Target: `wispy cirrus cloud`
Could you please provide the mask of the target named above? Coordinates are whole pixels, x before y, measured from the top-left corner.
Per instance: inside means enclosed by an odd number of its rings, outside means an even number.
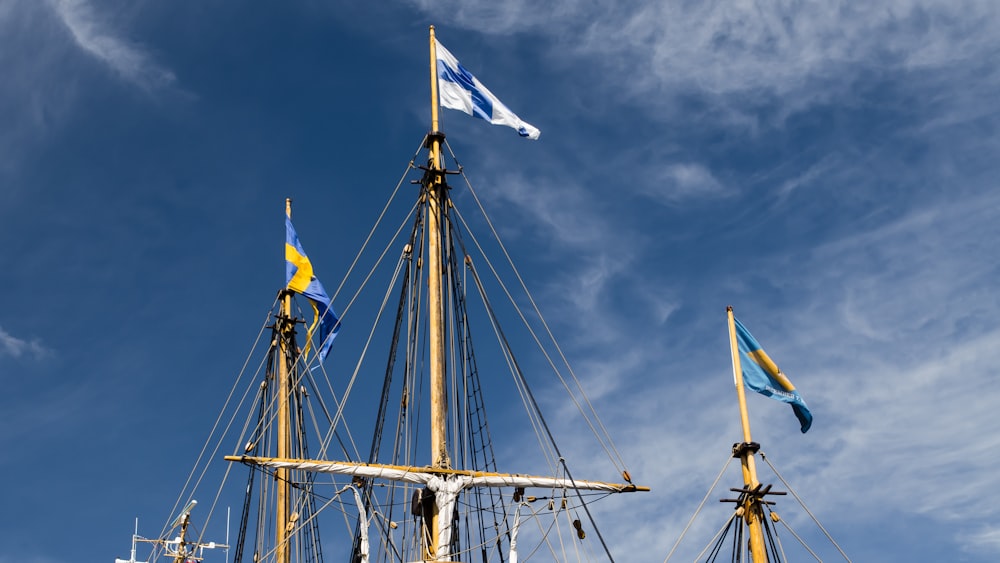
[[[551,58],[585,58],[608,79],[591,83],[595,87],[633,98],[639,104],[660,108],[675,106],[675,96],[691,92],[726,97],[754,92],[755,98],[742,100],[751,106],[768,102],[761,94],[780,98],[784,113],[847,93],[864,74],[892,69],[909,72],[977,66],[1000,46],[1000,40],[993,31],[1000,22],[1000,5],[988,1],[897,0],[889,3],[865,4],[844,1],[815,3],[785,1],[770,3],[627,2],[566,0],[547,4],[544,8],[522,1],[504,3],[414,0],[414,4],[439,20],[486,34],[505,35],[528,31],[547,36],[552,40]],[[741,112],[720,115],[716,117],[739,120]]]
[[[990,290],[1000,273],[988,244],[997,238],[998,196],[986,193],[979,198],[923,205],[879,226],[845,234],[815,248],[808,256],[787,257],[779,253],[762,258],[762,267],[783,283],[782,292],[795,307],[774,309],[758,302],[753,287],[727,290],[766,347],[801,389],[819,421],[807,436],[799,436],[788,406],[751,396],[756,438],[826,526],[830,517],[848,510],[875,522],[893,513],[918,513],[949,528],[953,545],[988,554],[997,548],[997,530],[981,525],[997,518],[992,452],[1000,446],[1000,431],[994,416],[1000,393],[992,383],[999,333],[995,319],[1000,303]],[[733,429],[731,383],[727,384],[727,349],[721,317],[710,332],[689,325],[698,348],[664,339],[632,364],[659,376],[658,383],[630,401],[629,413],[657,413],[635,426],[650,431],[625,459],[646,461],[632,472],[646,482],[674,484],[669,505],[694,507],[705,486],[730,434],[719,436],[719,430]],[[662,557],[668,547],[662,528],[677,534],[690,514],[664,510],[662,502],[640,507],[642,521],[661,524],[646,558]],[[948,494],[913,496],[930,482],[942,484]],[[862,482],[874,483],[861,496],[845,496],[842,491]],[[790,502],[781,502],[785,519],[803,515]],[[703,540],[713,532],[701,519],[694,537]],[[914,451],[934,452],[914,465]],[[717,287],[722,281],[708,276],[702,284]],[[671,444],[659,451],[648,448],[651,443]],[[630,336],[641,344],[643,337],[638,330]],[[693,491],[677,487],[678,482],[692,485]],[[847,547],[852,558],[867,558]],[[692,415],[687,403],[699,405]]]
[[[52,352],[42,344],[40,340],[36,339],[28,340],[14,336],[8,332],[2,327],[0,327],[0,357],[11,357],[17,359],[23,358],[40,359],[49,356]]]
[[[644,190],[646,194],[658,201],[670,204],[675,204],[683,201],[695,199],[723,197],[732,194],[714,175],[711,170],[700,164],[692,162],[673,163],[664,167],[658,175],[660,179],[646,182]]]
[[[157,62],[149,52],[137,43],[128,40],[115,28],[110,20],[99,12],[86,0],[49,0],[49,3],[60,20],[69,31],[76,44],[87,53],[108,66],[113,71],[127,81],[147,90],[170,86],[176,79],[174,73]]]
[[[609,284],[615,283],[633,260],[634,253],[623,232],[617,229],[599,209],[599,203],[588,198],[585,190],[567,179],[539,178],[531,180],[518,173],[501,172],[501,166],[497,166],[497,183],[505,189],[486,192],[493,206],[501,205],[516,209],[515,216],[528,219],[500,227],[506,232],[505,237],[525,238],[545,242],[537,245],[538,253],[535,257],[550,261],[567,253],[574,253],[580,256],[573,269],[555,277],[546,291],[560,303],[569,304],[573,312],[564,311],[567,317],[575,317],[580,314],[597,314]],[[604,247],[615,250],[605,252]]]
[[[981,552],[987,554],[997,553],[1000,549],[1000,529],[990,524],[984,524],[978,531],[970,533],[964,536],[967,545],[963,547],[963,550],[969,552]]]
[[[990,521],[997,516],[990,452],[1000,446],[1000,435],[994,414],[1000,399],[991,375],[998,360],[996,315],[1000,308],[995,292],[984,289],[994,287],[1000,272],[989,244],[999,236],[997,223],[998,196],[988,192],[977,197],[944,202],[928,202],[880,226],[844,235],[816,248],[806,260],[773,256],[767,263],[776,278],[786,280],[783,291],[798,306],[781,312],[778,333],[768,340],[784,344],[781,353],[771,350],[783,364],[810,368],[809,379],[797,381],[826,422],[814,431],[837,439],[825,445],[809,442],[806,458],[831,457],[824,469],[809,468],[797,476],[802,488],[825,493],[812,497],[831,513],[847,507],[837,491],[827,485],[841,480],[852,482],[875,475],[893,475],[856,502],[867,505],[862,511],[875,515],[893,506],[943,521]],[[989,547],[996,535],[971,533],[964,525],[953,530],[953,541]],[[948,495],[913,498],[913,492],[929,482],[947,483]],[[914,451],[935,451],[918,466],[910,464]],[[767,416],[788,417],[784,409],[769,409]]]
[[[705,330],[705,308],[734,303],[814,407],[819,422],[807,437],[798,436],[788,407],[763,405],[753,414],[764,421],[760,438],[780,459],[782,441],[795,440],[783,471],[821,515],[852,511],[876,522],[898,514],[916,514],[949,528],[949,546],[996,552],[997,532],[980,524],[998,516],[990,453],[1000,446],[994,414],[1000,399],[991,383],[1000,306],[995,290],[1000,273],[991,245],[998,239],[1000,200],[996,197],[997,101],[1000,4],[978,1],[899,0],[880,4],[826,3],[557,2],[538,8],[525,3],[415,2],[439,22],[502,36],[528,32],[552,62],[587,60],[584,97],[615,99],[615,105],[583,100],[571,119],[600,118],[600,130],[613,129],[620,141],[610,160],[630,174],[615,188],[666,203],[660,237],[684,228],[689,251],[652,252],[640,225],[624,223],[635,237],[621,245],[631,255],[612,276],[592,277],[622,293],[637,287],[627,283],[627,268],[657,259],[692,271],[672,292],[685,298],[663,335],[640,315],[625,321],[605,290],[573,304],[614,326],[602,333],[628,360],[594,370],[625,379],[638,372],[661,378],[627,402],[638,420],[624,426],[654,429],[634,451],[649,460],[646,481],[675,484],[713,467],[704,445],[727,443],[709,416],[691,423],[692,404],[707,413],[729,412],[731,397],[718,398],[702,389],[728,377],[722,325]],[[739,274],[721,272],[707,259],[721,247],[704,227],[738,207],[753,216],[730,241],[754,241],[752,260],[733,255]],[[591,233],[611,231],[598,207],[580,206],[562,216],[546,214],[556,241],[572,241],[591,215],[599,219]],[[669,491],[670,502],[648,507],[641,521],[683,523],[670,509],[684,493]],[[663,304],[666,318],[673,314],[669,284],[647,284],[645,293]],[[628,238],[620,236],[604,245],[600,236],[572,247],[597,255]],[[930,482],[943,483],[948,495],[913,497]],[[665,270],[646,268],[649,280],[675,281]],[[863,495],[846,499],[843,493],[861,482],[870,484]],[[662,541],[645,558],[658,561],[666,551]],[[624,106],[632,106],[646,121],[625,119]],[[700,215],[699,200],[707,199],[719,209]],[[918,468],[911,463],[915,452],[932,452]],[[608,151],[593,151],[593,161],[606,163]],[[740,206],[750,189],[757,206]],[[583,268],[578,286],[566,285],[585,295]],[[660,455],[649,444],[671,444]],[[583,199],[600,197],[592,188]]]
[[[5,124],[0,133],[0,172],[16,171],[24,158],[56,131],[77,108],[78,101],[92,85],[87,78],[91,70],[90,57],[130,86],[151,93],[175,87],[175,73],[158,62],[152,54],[138,42],[127,39],[120,27],[88,0],[8,0],[0,4],[0,71],[4,78],[4,87],[0,89],[0,118]],[[4,184],[3,189],[18,190],[16,181]]]

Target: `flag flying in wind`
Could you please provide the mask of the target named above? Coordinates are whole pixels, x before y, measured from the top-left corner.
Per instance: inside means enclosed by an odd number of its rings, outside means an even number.
[[[466,69],[459,62],[442,44],[435,39],[437,65],[439,100],[443,107],[462,111],[483,119],[493,124],[511,126],[523,137],[535,140],[540,137],[540,130],[520,119]]]
[[[791,382],[780,370],[750,333],[738,319],[734,319],[741,366],[745,385],[752,390],[771,398],[791,404],[793,410],[801,425],[801,432],[805,433],[810,427],[812,423],[812,416],[806,404]]]
[[[340,329],[340,321],[323,286],[314,274],[312,265],[300,243],[296,232],[289,217],[286,216],[286,243],[285,247],[287,288],[304,296],[310,300],[314,311],[314,320],[308,332],[308,338],[310,343],[318,322],[319,325],[319,363],[323,362],[328,354],[334,340]]]

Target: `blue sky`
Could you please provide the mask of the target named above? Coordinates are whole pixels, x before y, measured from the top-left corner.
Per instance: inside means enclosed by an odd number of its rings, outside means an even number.
[[[537,143],[455,112],[444,113],[442,126],[491,213],[637,479],[655,491],[606,515],[602,527],[622,561],[662,561],[739,437],[725,323],[729,304],[796,384],[815,414],[813,429],[803,436],[787,406],[750,396],[754,438],[854,561],[995,561],[1000,550],[996,461],[1000,443],[998,408],[1000,237],[1000,67],[1000,3],[967,1],[707,3],[665,2],[389,1],[373,6],[305,0],[281,3],[0,0],[0,237],[4,267],[0,274],[0,378],[3,382],[0,472],[5,484],[0,562],[56,563],[125,557],[134,516],[158,530],[196,453],[283,277],[281,216],[285,196],[295,198],[298,232],[324,280],[339,278],[428,127],[427,27],[514,111],[543,131]],[[713,499],[690,534],[707,538],[729,515]],[[777,508],[801,532],[810,524],[789,498]]]

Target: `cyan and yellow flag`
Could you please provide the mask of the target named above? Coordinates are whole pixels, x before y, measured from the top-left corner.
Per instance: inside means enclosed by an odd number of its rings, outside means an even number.
[[[286,243],[285,247],[287,288],[304,296],[310,300],[314,311],[314,320],[308,331],[308,338],[311,342],[317,323],[319,326],[319,350],[318,354],[320,363],[324,361],[340,328],[340,321],[323,286],[313,273],[313,267],[302,246],[289,217],[286,216]]]
[[[801,432],[805,433],[810,428],[813,418],[805,402],[790,381],[780,370],[750,333],[739,320],[734,318],[737,340],[744,383],[750,389],[768,397],[791,404],[793,410],[801,425]]]

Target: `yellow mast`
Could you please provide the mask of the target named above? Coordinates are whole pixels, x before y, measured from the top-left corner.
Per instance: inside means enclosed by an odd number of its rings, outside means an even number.
[[[184,560],[187,559],[187,548],[186,535],[190,517],[189,513],[182,515],[181,529],[178,536],[179,540],[176,550],[176,554],[174,558],[174,563],[184,563]],[[132,560],[135,561],[134,552],[133,554]]]
[[[291,457],[291,448],[289,394],[289,368],[287,359],[292,352],[288,348],[290,332],[295,328],[291,320],[291,293],[287,288],[282,292],[281,311],[279,317],[279,335],[278,374],[275,393],[277,400],[277,456],[284,458]],[[288,540],[288,524],[290,520],[289,507],[289,470],[284,468],[275,470],[276,490],[276,516],[275,559],[276,563],[289,563],[290,559]],[[291,199],[286,197],[286,216],[291,217]]]
[[[447,451],[445,422],[447,409],[445,390],[444,361],[444,335],[442,275],[443,267],[441,244],[443,206],[445,202],[443,171],[441,160],[441,136],[439,132],[436,54],[433,25],[430,29],[432,125],[430,153],[432,169],[432,183],[428,191],[427,221],[429,266],[428,271],[430,350],[431,368],[430,372],[432,427],[431,433],[432,463],[435,468],[450,468],[450,462]]]
[[[751,435],[742,371],[737,341],[733,310],[731,306],[727,306],[727,312],[734,378],[737,390],[743,433],[743,443],[736,446],[734,453],[739,455],[744,479],[745,490],[752,490],[758,487],[759,483],[756,471],[754,454],[757,448],[752,446]],[[750,531],[750,548],[753,563],[764,563],[768,562],[763,536],[761,520],[763,516],[759,497],[751,494],[746,494],[743,509],[743,515]]]
[[[443,306],[442,273],[443,267],[441,241],[443,206],[445,202],[443,170],[441,159],[441,140],[443,136],[439,131],[438,84],[434,27],[429,27],[431,105],[430,159],[432,172],[427,191],[428,202],[426,219],[428,242],[428,284],[430,381],[431,463],[434,468],[450,468],[450,461],[447,449],[446,426],[447,413],[445,367],[445,335]],[[428,559],[437,560],[437,541],[440,525],[438,515],[435,510],[431,517],[430,538],[427,543]]]

